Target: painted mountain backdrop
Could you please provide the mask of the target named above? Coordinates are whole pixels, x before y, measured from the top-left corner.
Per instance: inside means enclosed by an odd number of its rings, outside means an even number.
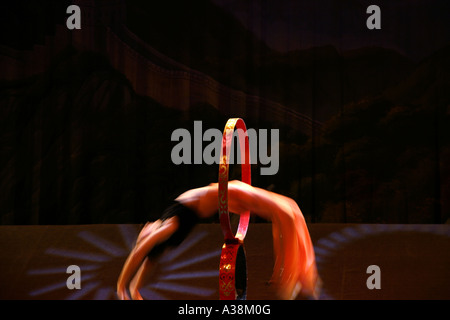
[[[181,127],[192,130],[193,120],[203,120],[203,128],[223,128],[228,117],[243,117],[250,128],[280,128],[280,171],[274,176],[253,176],[253,184],[293,197],[299,204],[307,219],[314,222],[359,222],[440,223],[449,218],[449,161],[450,74],[449,47],[445,46],[423,59],[415,60],[390,48],[375,46],[344,50],[333,45],[324,45],[290,51],[279,51],[271,47],[232,14],[210,1],[197,1],[195,6],[185,1],[168,1],[157,5],[147,1],[78,1],[83,14],[82,30],[69,31],[65,26],[67,1],[21,1],[2,5],[0,63],[2,70],[0,88],[0,211],[2,224],[56,224],[141,222],[156,218],[171,198],[186,189],[209,183],[217,179],[217,167],[204,165],[178,166],[171,163],[170,153],[175,143],[170,140],[171,131]]]

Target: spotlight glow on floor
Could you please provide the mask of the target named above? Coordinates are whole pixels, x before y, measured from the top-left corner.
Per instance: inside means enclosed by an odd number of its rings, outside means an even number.
[[[53,247],[47,248],[44,253],[49,258],[55,260],[55,266],[28,270],[27,275],[31,277],[47,277],[54,280],[43,286],[29,291],[30,298],[37,299],[43,299],[47,293],[61,293],[61,299],[75,300],[80,299],[97,299],[102,300],[117,299],[116,290],[116,282],[121,269],[117,269],[117,277],[113,279],[105,279],[102,272],[107,268],[121,268],[124,262],[136,240],[139,231],[136,227],[129,225],[117,225],[118,231],[121,236],[115,240],[99,236],[92,232],[84,230],[77,234],[83,250],[77,250]],[[194,247],[199,241],[203,241],[207,236],[207,232],[197,232],[190,235],[177,247],[166,251],[157,261],[158,271],[154,278],[141,289],[141,294],[144,299],[167,299],[171,292],[187,294],[201,298],[213,298],[218,297],[218,290],[217,286],[205,287],[198,286],[192,279],[209,278],[218,278],[219,273],[217,268],[220,256],[220,248],[207,252],[199,252],[195,255]],[[62,259],[80,267],[81,289],[68,290],[66,280],[71,275],[66,273],[68,265],[56,265]],[[180,283],[184,280],[191,280],[189,285]],[[193,271],[200,262],[203,266],[197,270]],[[205,263],[212,268],[205,268]]]

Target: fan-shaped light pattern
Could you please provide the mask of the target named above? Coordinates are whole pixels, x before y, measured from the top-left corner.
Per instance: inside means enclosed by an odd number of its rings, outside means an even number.
[[[338,231],[333,232],[325,237],[320,239],[315,242],[314,247],[319,274],[321,274],[324,269],[325,264],[329,262],[333,255],[338,254],[338,250],[344,250],[346,246],[366,238],[380,235],[407,232],[411,232],[437,235],[445,237],[450,237],[450,230],[444,225],[419,225],[389,224],[362,224],[355,226],[350,226]],[[320,299],[334,299],[334,297],[327,291],[326,282],[321,293]]]
[[[87,230],[80,231],[77,235],[81,242],[83,250],[74,250],[65,248],[53,247],[47,248],[43,253],[49,256],[58,257],[80,267],[81,275],[81,289],[68,290],[66,282],[68,277],[67,270],[68,265],[58,265],[42,268],[29,269],[26,275],[33,276],[53,276],[59,281],[52,282],[47,285],[31,290],[29,296],[35,298],[39,298],[56,291],[62,291],[66,294],[61,298],[71,300],[91,298],[104,300],[116,297],[115,288],[117,277],[110,282],[102,276],[102,269],[121,266],[135,243],[138,233],[138,229],[130,225],[117,225],[120,238],[114,237],[104,237]],[[165,253],[158,261],[158,276],[141,289],[141,295],[147,299],[166,299],[165,293],[188,293],[193,296],[210,297],[216,293],[217,287],[206,288],[197,286],[191,279],[218,277],[217,265],[220,254],[220,249],[209,252],[200,252],[196,255],[193,249],[200,241],[204,241],[207,236],[207,232],[197,232],[191,234],[177,247]],[[211,270],[204,270],[192,271],[197,263],[206,262],[211,259]],[[177,281],[190,280],[192,285],[181,284]],[[188,251],[188,258],[184,257]]]

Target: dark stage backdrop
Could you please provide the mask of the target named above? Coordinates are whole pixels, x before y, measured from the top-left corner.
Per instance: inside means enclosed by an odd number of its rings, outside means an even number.
[[[71,29],[76,17],[66,11],[72,1],[2,1],[0,11],[0,224],[55,224],[138,223],[157,218],[169,201],[184,190],[217,181],[218,166],[205,164],[175,165],[170,155],[177,142],[171,141],[171,133],[179,127],[194,132],[194,120],[202,121],[202,129],[215,128],[222,130],[228,117],[242,117],[251,129],[279,129],[279,171],[273,175],[260,175],[260,163],[253,166],[253,184],[295,198],[309,222],[404,223],[443,223],[450,218],[450,18],[450,2],[445,0],[408,0],[358,1],[322,0],[242,1],[228,0],[178,1],[111,0],[73,1],[80,9],[80,29]],[[373,4],[379,7],[379,15],[366,9]],[[237,166],[229,177],[240,178]]]

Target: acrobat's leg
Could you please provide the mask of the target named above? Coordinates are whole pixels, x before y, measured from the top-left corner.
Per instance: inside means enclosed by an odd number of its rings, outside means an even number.
[[[150,273],[152,264],[149,258],[147,257],[146,257],[139,268],[137,272],[133,278],[130,284],[130,293],[133,300],[143,300],[143,299],[139,291],[139,290],[145,282],[145,281],[147,277]]]

